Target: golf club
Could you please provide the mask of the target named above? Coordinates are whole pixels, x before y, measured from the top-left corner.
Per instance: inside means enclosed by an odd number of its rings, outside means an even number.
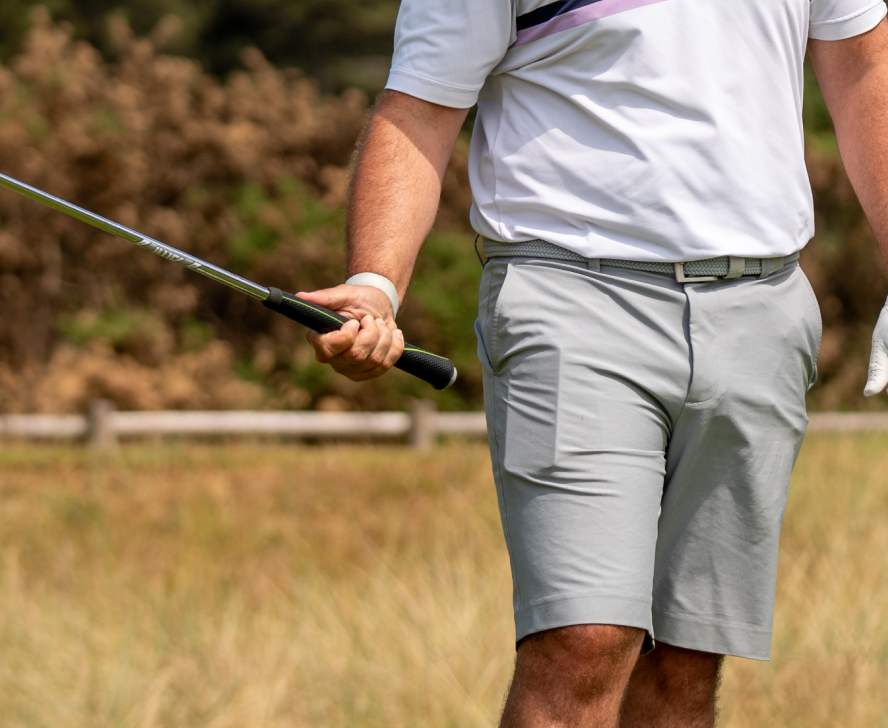
[[[333,311],[272,287],[264,287],[182,251],[160,242],[10,177],[0,173],[1,185],[143,248],[261,301],[267,307],[319,333],[327,333],[341,328],[349,319]],[[404,352],[394,366],[430,384],[438,391],[453,385],[457,377],[457,371],[452,362],[446,358],[431,353],[406,343]]]

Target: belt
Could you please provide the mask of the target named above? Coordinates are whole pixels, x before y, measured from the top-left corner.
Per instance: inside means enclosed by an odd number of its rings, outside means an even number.
[[[539,257],[587,263],[597,261],[599,265],[671,275],[680,283],[692,283],[753,276],[765,278],[799,259],[799,251],[790,255],[770,258],[749,258],[728,256],[676,263],[636,261],[604,258],[587,258],[565,248],[540,240],[515,243],[502,243],[483,238],[483,251],[486,258],[503,257]]]

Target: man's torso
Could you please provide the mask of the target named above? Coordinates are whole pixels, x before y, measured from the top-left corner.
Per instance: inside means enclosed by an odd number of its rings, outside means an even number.
[[[804,56],[809,35],[847,32],[877,22],[885,14],[882,0],[637,0],[479,1],[449,0],[437,11],[420,11],[414,0],[399,20],[399,41],[390,86],[410,93],[419,83],[399,83],[400,72],[428,81],[428,100],[456,105],[462,97],[439,97],[434,82],[467,87],[481,78],[478,119],[472,143],[470,170],[474,201],[472,223],[484,236],[509,243],[541,238],[589,257],[676,261],[728,255],[758,257],[785,255],[800,249],[813,234],[813,210],[805,166],[801,115]],[[460,34],[460,7],[470,22]],[[447,21],[435,20],[435,12],[450,12]],[[427,68],[424,59],[439,59]]]

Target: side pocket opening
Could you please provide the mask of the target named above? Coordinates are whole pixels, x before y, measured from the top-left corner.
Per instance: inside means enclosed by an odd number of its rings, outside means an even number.
[[[483,346],[486,362],[491,368],[492,373],[496,373],[498,369],[498,342],[499,324],[504,293],[512,266],[504,259],[494,259],[489,261],[485,267],[479,292],[479,314],[475,327],[479,342],[479,357]]]

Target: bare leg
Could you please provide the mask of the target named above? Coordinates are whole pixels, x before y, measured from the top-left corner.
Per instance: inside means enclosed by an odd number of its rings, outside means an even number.
[[[573,727],[616,728],[623,694],[640,650],[644,632],[638,629],[606,625],[579,625],[541,632],[526,638],[519,645],[514,676],[502,717],[501,728],[542,728]]]
[[[629,681],[620,715],[619,728],[714,728],[716,720],[716,701],[722,656],[658,643],[654,651],[638,659]]]

